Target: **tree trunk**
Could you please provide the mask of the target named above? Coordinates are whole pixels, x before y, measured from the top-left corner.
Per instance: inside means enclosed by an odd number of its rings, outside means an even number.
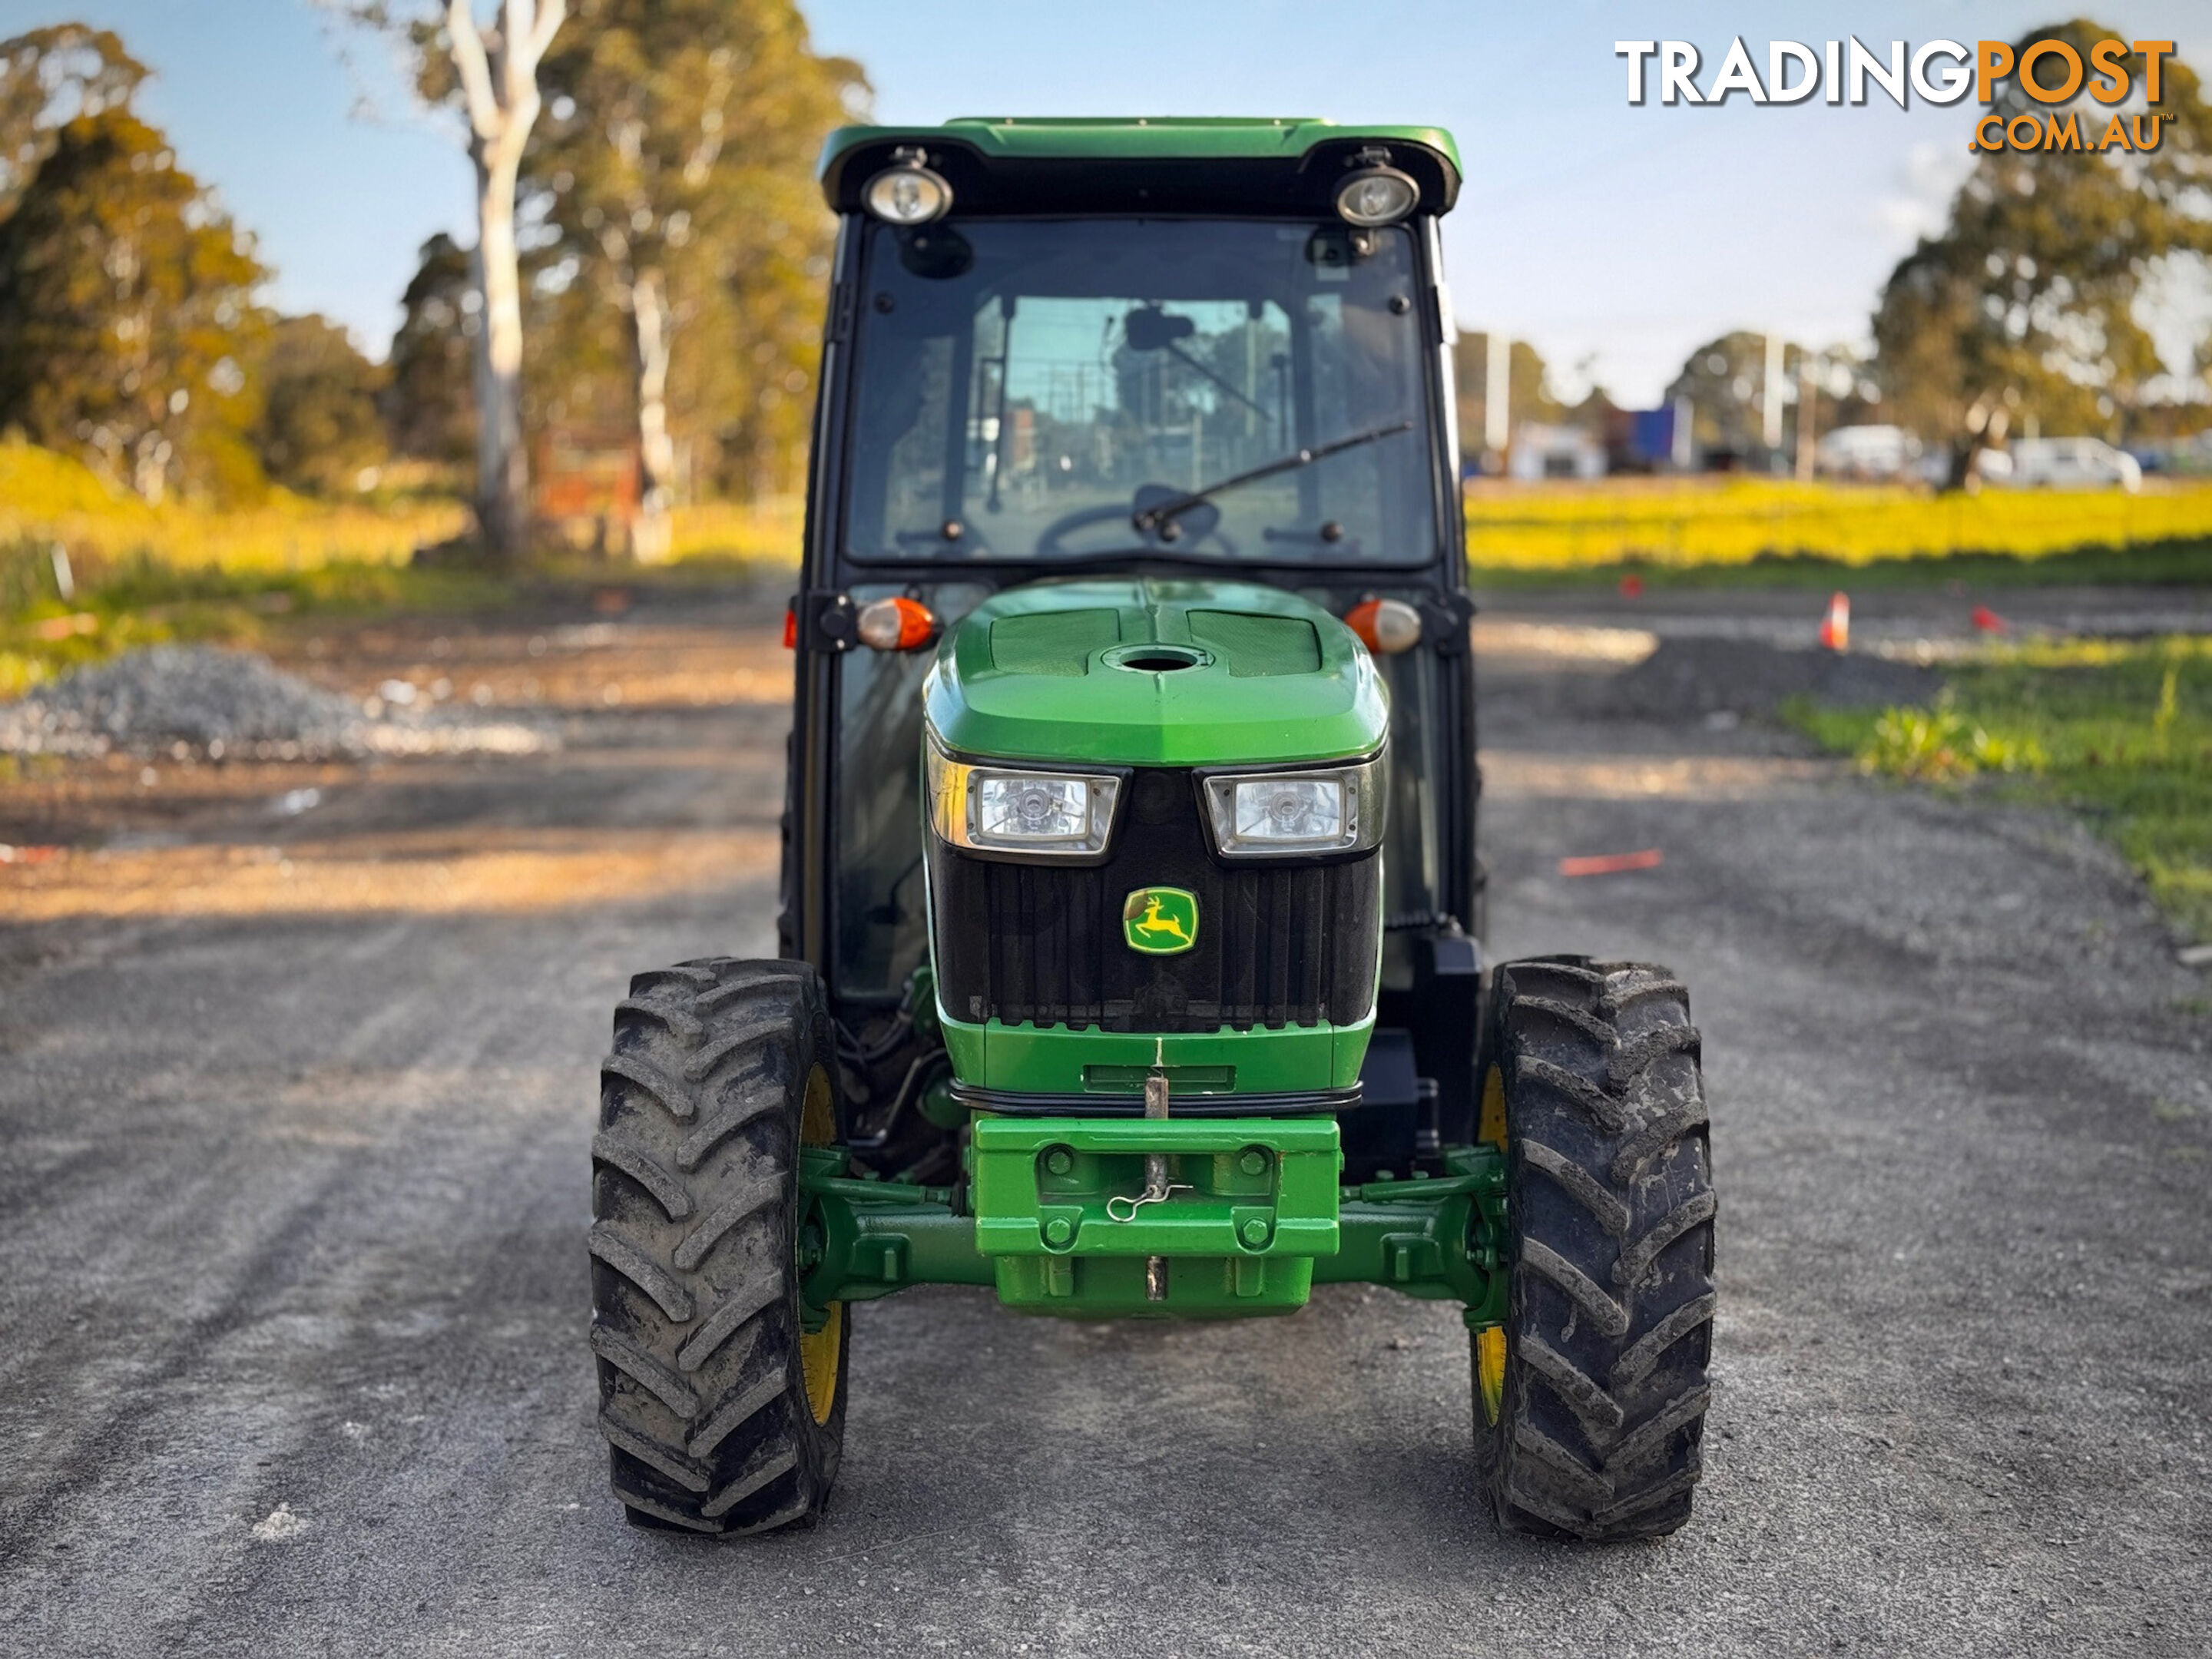
[[[172,444],[156,429],[142,434],[133,449],[132,486],[135,493],[151,507],[161,507],[165,498],[168,465],[173,452]]]
[[[632,554],[641,562],[659,562],[671,554],[672,489],[676,455],[668,427],[665,399],[672,326],[662,272],[653,270],[641,271],[629,287],[640,461],[640,508],[632,537]]]
[[[1801,352],[1796,439],[1795,476],[1799,482],[1810,483],[1815,478],[1817,459],[1816,402],[1817,386],[1813,355],[1808,351]]]
[[[482,304],[474,361],[474,379],[479,424],[477,514],[486,551],[496,562],[512,562],[526,551],[529,525],[529,471],[520,418],[523,325],[514,216],[520,162],[542,105],[536,79],[538,65],[566,15],[567,0],[501,0],[500,26],[489,42],[475,20],[472,0],[446,0],[446,40],[470,120],[469,153],[477,172],[478,236],[473,266]]]
[[[1985,396],[1967,410],[1965,432],[1954,447],[1945,487],[1946,491],[1978,494],[1983,486],[1982,457],[1986,451],[2002,447],[2009,422],[2009,411]]]
[[[529,471],[521,419],[522,321],[519,258],[515,236],[515,197],[521,144],[473,145],[477,179],[478,241],[473,261],[483,303],[474,352],[474,383],[478,416],[477,516],[487,551],[499,562],[513,562],[526,550],[529,525]]]

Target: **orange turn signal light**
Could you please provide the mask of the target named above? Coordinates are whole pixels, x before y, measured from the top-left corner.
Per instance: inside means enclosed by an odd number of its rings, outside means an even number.
[[[1419,642],[1423,633],[1420,614],[1412,605],[1391,599],[1369,599],[1354,606],[1343,618],[1346,625],[1376,654],[1393,654],[1405,651]]]
[[[863,643],[878,651],[910,651],[930,644],[937,637],[939,624],[934,614],[921,602],[902,596],[877,599],[860,608],[854,621],[857,635]]]

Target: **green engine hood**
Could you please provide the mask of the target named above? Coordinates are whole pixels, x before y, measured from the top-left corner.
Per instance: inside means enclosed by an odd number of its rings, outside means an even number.
[[[950,750],[977,757],[1119,764],[1194,765],[1318,762],[1368,754],[1382,742],[1389,719],[1384,686],[1363,644],[1327,610],[1281,590],[1237,580],[1119,579],[1043,582],[998,594],[973,611],[942,641],[924,690],[928,723]],[[1151,646],[1192,662],[1168,672],[1144,665]]]

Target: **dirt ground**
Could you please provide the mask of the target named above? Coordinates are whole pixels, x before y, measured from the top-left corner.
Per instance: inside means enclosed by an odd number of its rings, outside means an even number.
[[[289,644],[285,665],[364,696],[389,680],[560,718],[557,753],[322,767],[137,762],[35,767],[0,790],[0,1651],[31,1654],[1201,1653],[2201,1654],[2212,1645],[2212,977],[2185,968],[2128,872],[2074,821],[1896,790],[1853,776],[1759,721],[1605,718],[1601,690],[1662,634],[1795,640],[1806,595],[1511,596],[1482,619],[1492,954],[1564,949],[1668,961],[1691,985],[1705,1038],[1722,1218],[1716,1402],[1697,1518],[1663,1544],[1597,1551],[1501,1540],[1474,1504],[1467,1345],[1452,1310],[1340,1288],[1295,1318],[1224,1328],[1074,1327],[1000,1313],[982,1293],[923,1290],[858,1311],[842,1483],[820,1528],[730,1547],[629,1529],[606,1495],[587,1351],[587,1146],[609,1011],[631,970],[709,951],[769,952],[788,670],[777,593],[659,599],[629,611],[326,630]],[[1861,625],[1905,641],[1965,630],[1967,603],[1940,593],[1881,601]],[[2059,624],[2161,607],[2094,593],[2024,601]],[[1568,879],[1559,858],[1651,849],[1657,868]]]

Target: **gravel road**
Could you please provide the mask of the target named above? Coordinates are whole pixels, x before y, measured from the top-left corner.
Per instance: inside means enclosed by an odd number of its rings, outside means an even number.
[[[1698,1514],[1666,1543],[1597,1551],[1501,1540],[1473,1502],[1467,1347],[1454,1310],[1356,1289],[1325,1291],[1296,1319],[1220,1328],[1075,1327],[1000,1314],[981,1294],[925,1290],[858,1311],[842,1486],[821,1528],[730,1547],[629,1529],[606,1496],[586,1351],[586,1146],[609,1009],[631,970],[697,953],[769,951],[782,714],[772,615],[726,606],[631,616],[573,636],[664,663],[672,642],[738,665],[714,701],[578,696],[560,753],[326,771],[310,807],[214,798],[164,830],[1,876],[0,1076],[0,1651],[39,1655],[1073,1653],[2201,1654],[2212,1642],[2212,979],[2185,969],[2118,863],[2069,820],[1893,791],[1845,775],[1771,730],[1591,719],[1580,690],[1620,663],[1568,650],[1577,621],[1620,619],[1522,594],[1508,608],[1525,626],[1487,679],[1493,951],[1575,949],[1669,961],[1692,985],[1706,1048],[1722,1219],[1716,1401]],[[1559,856],[1653,848],[1657,869],[1563,880]],[[589,663],[532,640],[533,675]]]

